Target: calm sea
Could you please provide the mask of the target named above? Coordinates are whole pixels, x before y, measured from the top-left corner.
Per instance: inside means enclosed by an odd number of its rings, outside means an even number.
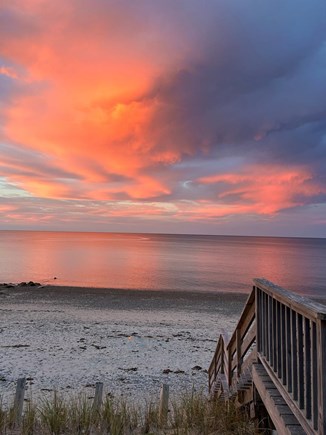
[[[291,290],[304,294],[326,296],[326,239],[254,237],[209,236],[91,233],[47,232],[0,231],[0,282],[37,281],[43,283],[128,289],[138,289],[217,292],[223,291],[250,292],[253,277],[263,277]]]

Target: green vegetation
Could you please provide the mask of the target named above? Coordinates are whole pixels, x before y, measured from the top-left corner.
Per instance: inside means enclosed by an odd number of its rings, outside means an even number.
[[[0,433],[6,435],[22,434],[27,435],[60,435],[64,434],[85,435],[100,435],[104,434],[117,435],[165,434],[170,435],[207,435],[219,434],[223,435],[234,434],[245,435],[255,433],[253,423],[248,420],[246,416],[239,412],[232,403],[226,404],[220,401],[209,401],[205,395],[200,393],[187,394],[171,403],[166,421],[160,417],[159,404],[151,403],[141,406],[119,400],[114,400],[107,396],[99,410],[94,409],[91,401],[85,396],[79,396],[74,399],[65,400],[54,393],[52,400],[44,400],[37,406],[30,401],[26,404],[20,426],[16,428],[12,414],[12,409],[6,410],[0,402]]]

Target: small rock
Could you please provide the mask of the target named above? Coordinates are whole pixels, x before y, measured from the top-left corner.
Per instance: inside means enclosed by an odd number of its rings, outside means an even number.
[[[196,371],[202,370],[202,367],[198,365],[195,366],[191,369],[194,370],[198,370]]]
[[[107,348],[105,347],[107,346],[102,346],[94,344],[91,344],[92,346],[99,350]]]
[[[162,373],[164,374],[168,374],[174,371],[170,370],[172,369],[166,368],[168,369],[164,369]]]
[[[183,374],[186,372],[183,370],[177,369],[179,370],[175,370],[174,373],[179,374]]]

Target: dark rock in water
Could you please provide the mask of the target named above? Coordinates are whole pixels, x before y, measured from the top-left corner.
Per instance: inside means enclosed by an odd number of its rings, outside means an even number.
[[[14,285],[12,284],[5,284],[5,288],[14,288]]]
[[[18,286],[23,287],[24,287],[28,285],[26,282],[22,282],[18,284]]]
[[[29,283],[28,281],[28,286],[36,286],[37,284],[32,281],[30,281]]]
[[[183,374],[186,372],[183,370],[177,369],[179,370],[175,370],[174,373],[179,374]]]
[[[171,369],[167,368],[168,369],[164,369],[162,373],[164,374],[168,374],[173,372]]]
[[[202,370],[202,367],[198,365],[195,366],[191,369],[194,370],[199,370],[197,371]]]

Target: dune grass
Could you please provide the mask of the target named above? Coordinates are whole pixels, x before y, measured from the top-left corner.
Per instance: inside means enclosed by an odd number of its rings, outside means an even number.
[[[31,401],[26,403],[20,426],[15,425],[11,409],[5,409],[0,402],[0,433],[4,435],[22,434],[27,435],[60,435],[64,434],[85,435],[123,435],[136,434],[198,435],[219,434],[223,435],[236,434],[243,435],[256,433],[253,424],[247,417],[238,411],[232,403],[226,404],[220,401],[209,401],[205,394],[192,392],[184,395],[170,403],[167,419],[162,421],[159,412],[159,403],[150,402],[142,406],[121,400],[115,400],[107,396],[99,409],[94,409],[92,402],[85,396],[81,395],[75,398],[65,399],[55,393],[51,400],[45,399],[36,405]]]

